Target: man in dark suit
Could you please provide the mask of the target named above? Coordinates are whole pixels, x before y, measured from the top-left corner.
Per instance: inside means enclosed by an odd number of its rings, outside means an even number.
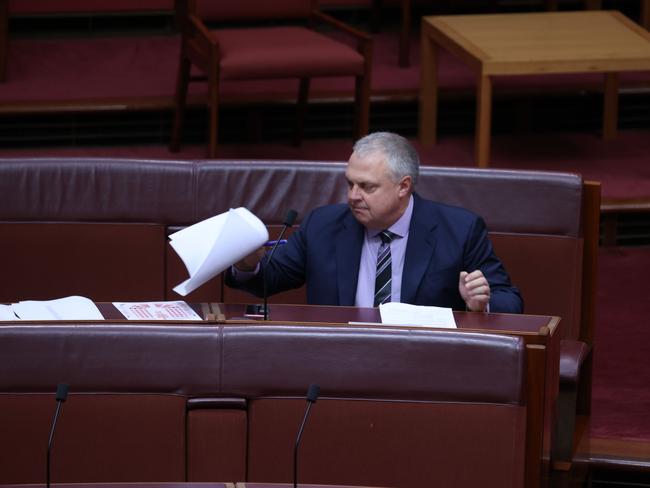
[[[521,313],[523,309],[522,299],[493,251],[484,222],[480,217],[464,209],[422,199],[414,191],[419,171],[419,157],[407,140],[394,133],[373,133],[357,141],[347,167],[348,203],[321,207],[312,211],[285,245],[278,248],[270,264],[261,252],[254,253],[235,265],[226,275],[226,284],[262,296],[264,278],[271,294],[306,284],[309,304],[373,306],[389,301],[454,308],[460,310]]]

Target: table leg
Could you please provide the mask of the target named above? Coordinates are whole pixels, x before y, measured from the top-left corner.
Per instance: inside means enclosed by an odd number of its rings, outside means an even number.
[[[428,35],[426,25],[423,25],[421,36],[421,69],[420,92],[419,123],[419,138],[422,145],[434,145],[437,141],[437,120],[438,98],[438,70],[437,66],[438,62],[438,48],[433,41]]]
[[[490,147],[491,121],[492,101],[492,81],[489,76],[479,75],[477,90],[476,125],[475,148],[477,167],[489,167]]]
[[[640,23],[646,30],[650,30],[650,0],[641,0],[641,6]]]
[[[585,10],[602,10],[602,0],[584,0],[584,6]]]
[[[613,72],[605,73],[604,88],[603,128],[602,136],[604,140],[610,140],[615,138],[617,134],[618,104],[619,78],[617,73]]]
[[[411,0],[401,0],[401,24],[399,44],[399,66],[405,68],[410,67],[410,50],[411,16]]]
[[[0,0],[0,82],[6,81],[6,68],[8,55],[9,45],[8,3],[9,0]]]

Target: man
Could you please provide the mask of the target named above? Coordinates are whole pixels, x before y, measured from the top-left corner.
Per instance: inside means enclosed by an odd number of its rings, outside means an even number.
[[[482,219],[467,210],[423,199],[414,192],[419,172],[419,159],[417,153],[407,140],[395,133],[373,133],[357,141],[347,166],[348,204],[328,205],[312,211],[284,246],[279,247],[270,263],[258,251],[238,263],[226,274],[226,284],[262,296],[265,278],[270,294],[307,284],[307,300],[310,304],[372,306],[389,301],[449,307],[459,310],[522,313],[523,304],[518,290],[512,286],[504,267],[495,255]]]

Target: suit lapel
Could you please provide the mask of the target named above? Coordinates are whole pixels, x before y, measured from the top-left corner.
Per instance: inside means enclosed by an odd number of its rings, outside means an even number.
[[[429,267],[436,247],[435,232],[437,224],[432,215],[427,215],[426,206],[419,196],[414,193],[414,206],[410,226],[402,278],[401,301],[405,303],[415,303],[417,291],[425,273]]]
[[[338,304],[352,306],[355,302],[356,292],[360,261],[364,235],[364,229],[349,211],[344,218],[342,227],[336,238],[336,264],[337,274]]]

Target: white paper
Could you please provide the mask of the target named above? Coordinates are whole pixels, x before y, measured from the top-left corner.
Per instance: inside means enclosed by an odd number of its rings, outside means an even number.
[[[186,266],[190,278],[175,287],[174,291],[180,295],[185,296],[230,266],[239,261],[263,245],[269,238],[267,228],[258,218],[245,208],[240,207],[199,222],[169,236],[171,245]]]
[[[77,296],[70,296],[62,298],[48,301],[37,301],[31,300],[18,302],[11,305],[13,312],[22,320],[104,320],[104,318],[92,300],[85,297]]]
[[[113,302],[113,305],[129,320],[180,320],[201,321],[202,319],[185,301],[164,301],[162,302]]]
[[[14,313],[12,309],[11,305],[6,305],[0,304],[0,321],[14,321],[19,320],[17,316]]]
[[[382,324],[395,325],[421,326],[441,328],[457,328],[453,315],[452,309],[432,306],[419,306],[396,302],[388,302],[390,303],[381,304],[379,308]]]

